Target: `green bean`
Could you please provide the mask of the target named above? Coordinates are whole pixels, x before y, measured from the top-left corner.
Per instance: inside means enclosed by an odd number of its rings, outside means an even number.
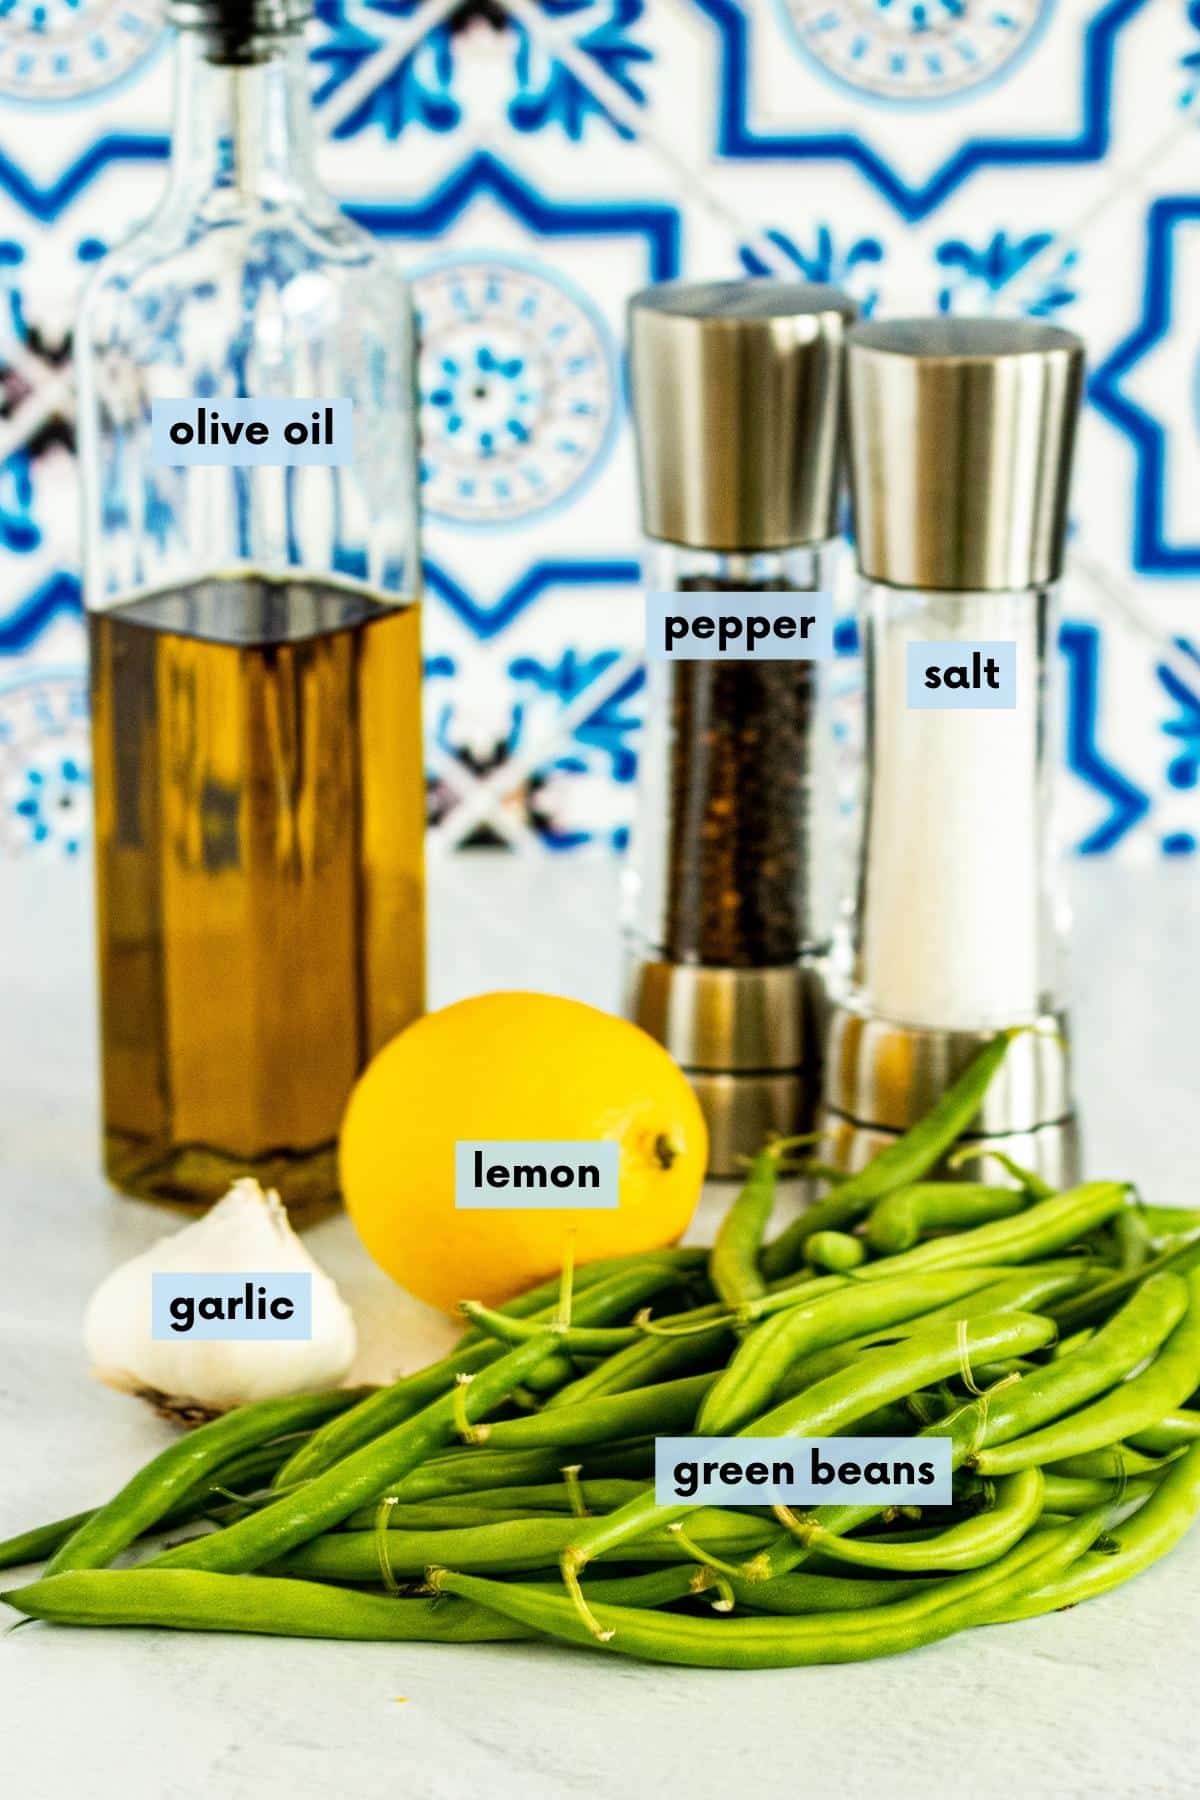
[[[326,1430],[315,1433],[311,1441],[282,1467],[275,1485],[286,1488],[320,1473],[452,1390],[462,1374],[474,1374],[496,1362],[504,1348],[486,1337],[379,1391]],[[639,1257],[585,1287],[572,1310],[577,1325],[605,1324],[631,1311],[675,1280],[674,1264]],[[574,1372],[568,1360],[552,1359],[568,1381]],[[541,1309],[547,1319],[556,1312],[556,1305]]]
[[[903,1271],[942,1267],[961,1267],[991,1264],[1020,1264],[1069,1247],[1123,1206],[1127,1190],[1125,1183],[1093,1181],[1026,1207],[1019,1215],[925,1242],[906,1252],[870,1265],[860,1272],[860,1279],[890,1277]]]
[[[177,1547],[156,1558],[150,1566],[192,1567],[231,1573],[253,1570],[342,1520],[360,1506],[388,1492],[399,1479],[450,1443],[462,1423],[473,1424],[504,1401],[546,1354],[545,1346],[538,1340],[513,1348],[450,1394],[440,1397],[419,1413],[250,1516],[214,1534]]]
[[[959,1470],[980,1443],[993,1394],[985,1393],[974,1400],[959,1406],[926,1424],[911,1441],[915,1452],[924,1440],[935,1437],[949,1440],[951,1469]],[[745,1574],[754,1583],[780,1578],[812,1558],[810,1546],[799,1537],[793,1535],[776,1541],[748,1565]],[[848,1533],[878,1517],[886,1509],[878,1500],[859,1503],[817,1507],[799,1517],[798,1523],[818,1522],[824,1529],[842,1534]],[[868,1435],[880,1429],[873,1423],[860,1422],[857,1428],[860,1435]],[[893,1429],[887,1435],[903,1435],[899,1429]]]
[[[387,1529],[402,1532],[438,1532],[444,1530],[462,1530],[495,1525],[501,1516],[512,1521],[542,1520],[562,1516],[557,1509],[524,1505],[516,1502],[500,1511],[470,1496],[435,1501],[399,1503],[386,1507],[383,1523]],[[343,1521],[336,1529],[347,1533],[358,1534],[376,1531],[384,1501],[360,1509]]]
[[[762,1294],[766,1290],[758,1264],[763,1239],[775,1203],[780,1147],[769,1147],[754,1158],[744,1185],[726,1212],[717,1231],[709,1264],[709,1280],[719,1299],[733,1310]]]
[[[1047,1473],[1073,1478],[1119,1481],[1131,1476],[1158,1476],[1172,1459],[1146,1456],[1122,1443],[1085,1454],[1064,1458],[1047,1466]]]
[[[1138,1203],[1137,1210],[1152,1239],[1188,1237],[1200,1233],[1200,1210]]]
[[[933,1232],[961,1229],[1003,1219],[1025,1210],[1029,1203],[1028,1196],[1020,1190],[989,1185],[947,1181],[915,1183],[885,1196],[874,1204],[866,1224],[866,1238],[871,1247],[884,1256],[906,1251]]]
[[[469,1300],[461,1303],[460,1310],[490,1338],[509,1345],[526,1342],[541,1332],[553,1345],[571,1354],[607,1356],[632,1344],[644,1341],[646,1333],[641,1326],[609,1327],[574,1326],[554,1320],[513,1319],[478,1302]]]
[[[737,1435],[796,1437],[835,1435],[877,1408],[983,1359],[991,1354],[1035,1349],[1049,1342],[1054,1330],[1049,1322],[1027,1313],[987,1315],[973,1322],[944,1324],[891,1349],[881,1349],[861,1366],[836,1374],[746,1424]],[[601,1551],[686,1515],[688,1506],[658,1507],[652,1487],[642,1496],[606,1518],[583,1522],[564,1560],[565,1571],[570,1578]]]
[[[969,1270],[946,1273],[980,1277],[980,1285],[968,1287],[960,1298],[914,1318],[900,1322],[883,1338],[878,1330],[806,1356],[794,1363],[775,1389],[777,1400],[798,1392],[855,1361],[862,1354],[891,1339],[905,1339],[935,1323],[975,1317],[980,1314],[1007,1311],[1040,1311],[1043,1302],[1078,1285],[1083,1271],[1078,1260],[1035,1264],[1002,1279],[989,1282],[987,1270]],[[919,1280],[942,1279],[946,1277],[924,1276]]]
[[[1103,1318],[1152,1274],[1165,1270],[1181,1275],[1187,1275],[1200,1266],[1200,1235],[1188,1238],[1161,1252],[1136,1271],[1116,1273],[1083,1293],[1056,1303],[1052,1309],[1060,1327],[1060,1334],[1066,1336]]]
[[[286,1489],[319,1473],[386,1430],[412,1416],[453,1388],[460,1376],[471,1375],[497,1361],[502,1352],[493,1341],[483,1336],[473,1342],[457,1348],[442,1359],[373,1393],[350,1412],[316,1433],[279,1469],[274,1485]]]
[[[646,1323],[644,1341],[617,1352],[594,1370],[561,1389],[547,1403],[548,1410],[609,1394],[657,1384],[687,1371],[713,1367],[724,1362],[735,1322],[722,1302]],[[816,1280],[788,1278],[776,1284],[761,1301],[750,1303],[752,1309],[760,1306],[770,1313],[848,1286],[848,1277],[830,1276]]]
[[[547,1403],[548,1411],[609,1395],[658,1384],[681,1374],[714,1366],[718,1361],[723,1362],[727,1344],[733,1333],[733,1322],[727,1308],[720,1302],[650,1323],[643,1333],[640,1342],[614,1354],[596,1368],[559,1389]]]
[[[385,1551],[391,1575],[396,1579],[420,1577],[427,1567],[446,1558],[471,1571],[517,1572],[543,1568],[569,1547],[576,1519],[554,1517],[535,1520],[499,1520],[462,1530],[386,1531]],[[271,1565],[274,1571],[313,1579],[374,1583],[380,1580],[383,1533],[370,1530],[331,1532],[314,1538]],[[703,1551],[723,1557],[749,1555],[776,1536],[779,1529],[772,1521],[712,1508],[693,1509],[686,1536]],[[665,1530],[649,1532],[621,1548],[620,1561],[673,1562],[693,1560],[693,1550],[675,1534]]]
[[[345,1411],[357,1399],[354,1391],[340,1391],[256,1402],[231,1411],[179,1439],[153,1458],[114,1498],[91,1514],[57,1549],[46,1565],[46,1576],[67,1570],[102,1567],[157,1524],[202,1480],[239,1453],[290,1433],[310,1427]]]
[[[223,1463],[205,1476],[158,1521],[155,1530],[168,1530],[205,1514],[208,1508],[228,1500],[231,1494],[248,1485],[253,1488],[271,1477],[295,1446],[297,1433],[286,1438],[245,1452]],[[0,1569],[44,1561],[97,1514],[98,1507],[26,1531],[0,1543]],[[354,1396],[346,1394],[348,1405]]]
[[[1135,1449],[1154,1455],[1162,1455],[1186,1446],[1200,1438],[1200,1412],[1181,1410],[1167,1413],[1152,1425],[1130,1437],[1129,1442]]]
[[[529,1374],[518,1393],[513,1395],[514,1403],[525,1404],[521,1396],[530,1396],[534,1407],[545,1404],[546,1399],[575,1376],[576,1366],[569,1352],[556,1348],[551,1348],[545,1358]],[[504,1346],[497,1345],[498,1350]]]
[[[1189,1297],[1186,1282],[1167,1271],[1150,1278],[1084,1347],[1066,1359],[1053,1362],[995,1395],[988,1415],[979,1467],[986,1472],[1007,1472],[992,1460],[1010,1440],[1024,1439],[1039,1426],[1073,1413],[1076,1408],[1117,1386],[1169,1337],[1187,1311]],[[1038,1462],[1056,1460],[1050,1453]]]
[[[559,1479],[565,1461],[579,1464],[590,1478],[618,1476],[644,1477],[654,1469],[653,1439],[644,1437],[613,1444],[589,1446],[567,1457],[560,1446],[504,1451],[461,1448],[429,1460],[394,1484],[389,1491],[402,1500],[414,1502],[468,1494],[484,1488],[501,1492],[508,1486]]]
[[[1088,1327],[1065,1338],[1060,1338],[1050,1353],[1051,1360],[1062,1360],[1091,1341],[1095,1334],[1095,1327]]]
[[[856,1579],[830,1574],[792,1574],[761,1582],[751,1582],[738,1575],[728,1576],[728,1583],[739,1604],[757,1611],[793,1616],[811,1613],[826,1613],[881,1607],[898,1600],[927,1595],[943,1583],[925,1577],[869,1578]],[[584,1583],[584,1592],[589,1602],[603,1597],[596,1592],[597,1583]]]
[[[1004,1265],[1025,1263],[1071,1246],[1124,1205],[1127,1188],[1123,1183],[1094,1181],[1028,1207],[1021,1215],[926,1242],[908,1251],[865,1265],[846,1280],[860,1283],[938,1269]],[[742,1308],[744,1316],[757,1319],[790,1303],[786,1290],[776,1290]],[[1068,1301],[1054,1311],[1060,1320]]]
[[[913,1598],[875,1608],[797,1618],[774,1616],[722,1620],[598,1605],[592,1621],[569,1597],[437,1568],[429,1577],[436,1590],[469,1598],[545,1635],[588,1647],[655,1661],[714,1667],[759,1668],[856,1661],[891,1655],[947,1637],[1045,1585],[1094,1541],[1106,1520],[1090,1513],[1067,1525],[1031,1535],[989,1568],[932,1584]]]
[[[233,1576],[200,1571],[142,1569],[73,1571],[43,1579],[0,1596],[9,1605],[29,1616],[60,1624],[90,1626],[154,1626],[173,1629],[240,1632],[298,1637],[462,1643],[526,1638],[535,1634],[516,1623],[502,1621],[494,1612],[458,1602],[444,1607],[438,1599],[370,1595],[315,1583],[258,1576]]]
[[[702,1399],[716,1378],[714,1374],[701,1374],[555,1409],[548,1409],[526,1418],[499,1421],[480,1428],[479,1441],[497,1449],[517,1449],[558,1445],[571,1448],[649,1434],[666,1435],[690,1430]]]
[[[711,1571],[696,1564],[663,1564],[640,1574],[602,1577],[589,1582],[587,1591],[599,1601],[633,1607],[655,1607],[700,1594],[713,1585]],[[556,1574],[543,1580],[527,1578],[526,1585],[556,1593],[561,1592],[561,1583]]]
[[[660,1264],[670,1269],[681,1282],[694,1277],[706,1269],[710,1252],[706,1247],[673,1246],[649,1252],[637,1252],[588,1262],[575,1266],[572,1279],[574,1293],[580,1294],[604,1278],[644,1263]],[[501,1303],[495,1310],[512,1319],[525,1319],[557,1303],[562,1285],[562,1272]],[[471,1330],[464,1333],[456,1348],[462,1349],[472,1342],[480,1342],[480,1335]]]
[[[805,1241],[819,1229],[838,1228],[860,1216],[869,1204],[900,1188],[918,1180],[936,1165],[975,1118],[988,1086],[1006,1055],[1009,1042],[1020,1033],[1015,1030],[1002,1033],[988,1043],[945,1091],[927,1115],[872,1159],[865,1168],[839,1185],[835,1193],[793,1222],[763,1253],[760,1267],[765,1278],[785,1274],[800,1261]]]
[[[1130,1272],[1143,1271],[1151,1255],[1150,1236],[1136,1209],[1131,1207],[1126,1207],[1114,1217],[1111,1226],[1118,1266],[1123,1271]]]
[[[502,1488],[487,1488],[444,1499],[419,1502],[398,1501],[387,1513],[388,1528],[426,1527],[439,1529],[444,1521],[446,1526],[496,1522],[498,1515],[508,1516],[576,1513],[579,1501],[589,1514],[609,1511],[641,1492],[645,1482],[621,1479],[577,1482],[573,1489],[564,1482]],[[377,1527],[380,1503],[358,1510],[343,1522],[345,1530],[365,1530]],[[450,1515],[452,1506],[484,1516],[469,1519]]]
[[[48,1558],[75,1533],[94,1518],[100,1508],[93,1508],[26,1530],[0,1542],[0,1569],[42,1562]],[[192,1518],[193,1512],[185,1501],[164,1518],[164,1526]]]
[[[815,1522],[803,1528],[810,1546],[820,1557],[861,1567],[911,1573],[927,1571],[962,1571],[991,1563],[1015,1545],[1034,1524],[1043,1508],[1043,1475],[1036,1467],[998,1481],[994,1507],[954,1524],[933,1537],[914,1542],[898,1542],[893,1539],[861,1540],[832,1534]]]
[[[1149,1426],[1183,1402],[1200,1380],[1200,1274],[1197,1270],[1188,1279],[1188,1309],[1152,1363],[1141,1373],[1130,1377],[1093,1404],[993,1449],[984,1449],[974,1464],[982,1474],[1004,1473],[1036,1463],[1045,1464],[1103,1448]],[[1095,1341],[1068,1362],[1045,1371],[1045,1377],[1072,1369],[1076,1363],[1092,1356],[1100,1334]],[[1174,1277],[1163,1275],[1156,1279],[1174,1281]],[[1135,1301],[1124,1310],[1131,1313]],[[1142,1354],[1154,1347],[1149,1343]]]
[[[1118,1498],[1138,1498],[1147,1496],[1155,1488],[1157,1477],[1142,1476],[1126,1483],[1116,1480],[1077,1478],[1048,1473],[1044,1475],[1046,1512],[1073,1514]]]
[[[746,1339],[707,1395],[695,1428],[700,1435],[724,1435],[739,1429],[771,1403],[790,1366],[800,1357],[862,1333],[909,1319],[988,1283],[987,1272],[969,1270],[864,1286],[852,1286],[771,1317]]]
[[[1194,1445],[1170,1468],[1132,1518],[1121,1525],[1117,1532],[1117,1548],[1115,1554],[1087,1554],[1033,1591],[1001,1603],[989,1616],[996,1622],[1028,1618],[1095,1598],[1145,1569],[1180,1543],[1200,1511],[1200,1445]]]
[[[861,1239],[851,1234],[834,1230],[817,1231],[806,1240],[804,1248],[805,1258],[809,1265],[836,1273],[843,1273],[858,1267],[866,1258],[866,1247]]]

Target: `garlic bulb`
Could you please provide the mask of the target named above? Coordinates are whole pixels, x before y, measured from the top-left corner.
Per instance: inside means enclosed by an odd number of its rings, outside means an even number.
[[[163,1239],[110,1273],[93,1295],[84,1318],[85,1343],[98,1378],[124,1390],[137,1392],[183,1415],[220,1411],[244,1402],[332,1388],[344,1380],[356,1352],[354,1319],[331,1279],[316,1264],[292,1228],[276,1192],[264,1192],[253,1179],[242,1179],[198,1221]],[[155,1340],[152,1334],[152,1276],[163,1273],[246,1275],[272,1273],[311,1275],[311,1337],[301,1340],[204,1341],[195,1339]]]

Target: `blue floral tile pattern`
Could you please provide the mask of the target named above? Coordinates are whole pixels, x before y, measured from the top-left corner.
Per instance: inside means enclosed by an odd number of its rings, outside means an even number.
[[[859,94],[917,104],[957,97],[1005,75],[1033,42],[1054,0],[889,0],[778,0],[799,44],[821,69]]]
[[[49,673],[19,677],[0,690],[0,852],[77,855],[90,838],[89,754],[87,732],[86,700],[78,672]]]
[[[628,837],[645,691],[639,650],[641,558],[623,364],[625,300],[637,286],[678,275],[769,274],[845,285],[866,313],[1026,314],[1081,331],[1091,359],[1060,643],[1064,839],[1080,854],[1189,858],[1200,854],[1200,492],[1193,477],[1200,443],[1200,213],[1194,163],[1200,99],[1200,0],[657,0],[318,0],[308,46],[323,170],[355,218],[387,240],[412,277],[421,321],[422,482],[426,522],[426,716],[431,835],[435,846],[500,845],[514,852],[621,851]],[[158,0],[0,0],[0,856],[77,856],[87,843],[87,739],[78,563],[69,328],[75,289],[88,264],[153,205],[168,147],[170,76]],[[838,694],[852,690],[856,668],[844,643]]]
[[[430,515],[458,522],[495,525],[526,518],[569,497],[591,474],[610,446],[617,410],[617,352],[606,325],[587,300],[547,270],[492,258],[452,260],[413,274],[419,330],[423,502]]]
[[[0,94],[6,99],[39,103],[82,100],[109,87],[136,68],[158,47],[164,35],[161,10],[154,0],[11,0],[0,11]]]

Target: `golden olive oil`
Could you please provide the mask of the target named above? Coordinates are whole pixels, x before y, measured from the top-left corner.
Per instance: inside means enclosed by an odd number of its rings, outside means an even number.
[[[106,1172],[121,1189],[148,1197],[207,1204],[238,1175],[254,1174],[296,1208],[336,1197],[335,1136],[351,1085],[371,1053],[422,1010],[424,789],[420,719],[420,614],[351,586],[248,575],[216,578],[143,596],[90,617]]]

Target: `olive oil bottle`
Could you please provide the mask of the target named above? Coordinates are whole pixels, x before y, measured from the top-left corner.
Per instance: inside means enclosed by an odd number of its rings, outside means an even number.
[[[77,343],[95,778],[97,911],[106,1172],[119,1188],[143,1196],[207,1204],[237,1175],[254,1174],[297,1209],[336,1198],[335,1138],[347,1095],[366,1059],[423,1009],[423,781],[420,712],[421,660],[409,308],[405,287],[378,246],[343,216],[312,175],[298,0],[178,0],[178,94],[172,170],[159,212],[100,266],[83,300]],[[352,401],[352,450],[337,461],[171,462],[154,437],[154,401],[193,403],[234,415],[233,402],[291,402],[304,418],[332,399]]]

